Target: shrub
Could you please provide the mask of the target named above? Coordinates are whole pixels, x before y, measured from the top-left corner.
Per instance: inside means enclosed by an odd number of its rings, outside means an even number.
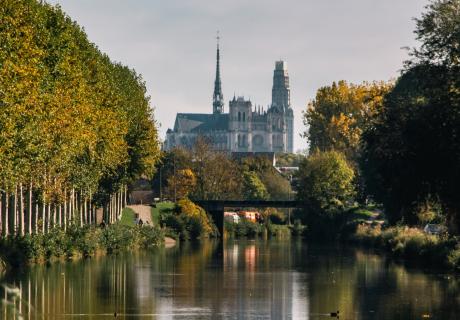
[[[133,239],[130,227],[124,225],[118,224],[113,224],[103,229],[100,235],[99,239],[102,247],[104,247],[109,253],[114,252],[127,247],[131,244]]]
[[[450,252],[450,253],[448,256],[448,262],[451,267],[458,271],[460,271],[460,244],[457,244],[456,248]]]
[[[380,226],[372,226],[364,224],[359,224],[355,234],[352,239],[362,244],[384,249],[393,255],[398,257],[414,259],[418,261],[422,261],[426,264],[431,264],[439,266],[448,265],[455,266],[457,262],[456,258],[455,247],[458,242],[457,239],[446,236],[430,235],[417,228],[402,227],[398,226],[389,228],[382,230]]]
[[[272,237],[283,238],[289,238],[291,235],[291,231],[288,225],[281,225],[269,223],[266,225],[268,236]]]
[[[300,220],[295,220],[293,225],[290,226],[291,234],[294,236],[303,236],[306,231],[307,227],[304,225],[302,225]]]
[[[187,199],[181,199],[173,212],[161,212],[160,219],[160,224],[166,227],[182,240],[202,238],[205,237],[213,237],[218,235],[218,231],[211,218],[204,209],[196,205],[191,201]]]
[[[90,256],[99,248],[103,248],[109,253],[135,246],[146,248],[155,247],[162,243],[164,236],[164,232],[156,226],[146,226],[130,227],[120,223],[116,223],[101,229],[88,226],[80,227],[76,225],[69,226],[66,231],[59,228],[52,229],[49,233],[20,236],[11,236],[0,239],[0,258],[14,268],[26,265],[29,261],[35,261],[41,259],[48,260],[61,257],[71,258],[76,253],[80,253],[84,257]]]
[[[242,218],[239,223],[235,224],[235,236],[238,237],[248,237],[253,238],[262,234],[264,226],[246,219]]]
[[[138,235],[137,236],[137,240],[136,242],[139,247],[144,248],[151,248],[159,246],[162,242],[164,238],[164,234],[161,229],[155,227],[149,226],[144,226],[146,225],[142,226],[136,227],[135,231]]]

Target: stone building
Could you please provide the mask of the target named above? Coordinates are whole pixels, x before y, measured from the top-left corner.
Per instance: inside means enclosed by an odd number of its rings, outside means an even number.
[[[214,85],[213,102],[213,114],[177,113],[173,129],[168,129],[164,146],[165,151],[178,146],[191,148],[199,136],[205,137],[215,150],[233,152],[249,152],[253,153],[264,152],[276,152],[293,153],[293,111],[290,104],[290,97],[289,78],[286,61],[276,61],[274,70],[271,105],[265,110],[259,106],[254,106],[250,100],[234,96],[229,103],[229,113],[224,113],[224,100],[220,72],[220,51],[218,42],[217,47],[216,76]]]

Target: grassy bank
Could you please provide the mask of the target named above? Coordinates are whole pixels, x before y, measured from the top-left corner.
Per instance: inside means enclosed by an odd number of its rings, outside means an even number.
[[[0,239],[0,260],[2,260],[11,268],[15,268],[22,267],[30,263],[51,261],[60,259],[67,260],[95,255],[97,252],[110,253],[125,249],[157,247],[162,244],[164,240],[164,236],[163,232],[160,228],[151,226],[131,226],[125,225],[120,222],[101,228],[87,226],[81,227],[73,225],[69,227],[65,230],[56,228],[52,230],[47,234],[39,234],[20,236],[8,237]]]
[[[161,221],[162,217],[162,216],[167,215],[171,213],[175,210],[176,205],[172,202],[160,202],[151,207],[151,215],[152,223],[155,225],[159,225]]]
[[[382,229],[380,225],[375,226],[363,224],[358,225],[355,233],[350,236],[350,240],[354,243],[383,250],[388,253],[397,258],[403,258],[416,263],[426,265],[437,267],[450,268],[460,271],[460,246],[459,239],[455,237],[450,237],[447,235],[430,235],[417,228],[412,228],[405,226],[399,226]]]

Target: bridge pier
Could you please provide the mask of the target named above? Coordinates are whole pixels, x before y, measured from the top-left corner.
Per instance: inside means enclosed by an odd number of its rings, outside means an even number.
[[[211,216],[218,230],[220,238],[221,237],[223,237],[224,233],[224,209],[223,207],[220,209],[206,210]]]

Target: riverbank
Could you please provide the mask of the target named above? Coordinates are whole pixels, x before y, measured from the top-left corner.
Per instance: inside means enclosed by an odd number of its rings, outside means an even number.
[[[430,235],[419,229],[406,226],[399,226],[383,228],[379,225],[358,224],[355,233],[351,234],[348,239],[351,243],[366,247],[382,250],[395,258],[401,258],[416,264],[439,268],[443,268],[460,271],[460,243],[457,237],[445,235]]]
[[[128,226],[121,223],[117,223],[101,228],[90,226],[86,226],[80,227],[73,224],[65,230],[58,228],[52,230],[46,234],[37,234],[21,236],[11,236],[0,239],[0,261],[2,259],[6,268],[20,268],[26,266],[31,263],[41,263],[59,260],[73,260],[100,254],[110,254],[121,250],[128,249],[139,248],[146,249],[160,246],[164,241],[164,232],[158,226]]]

